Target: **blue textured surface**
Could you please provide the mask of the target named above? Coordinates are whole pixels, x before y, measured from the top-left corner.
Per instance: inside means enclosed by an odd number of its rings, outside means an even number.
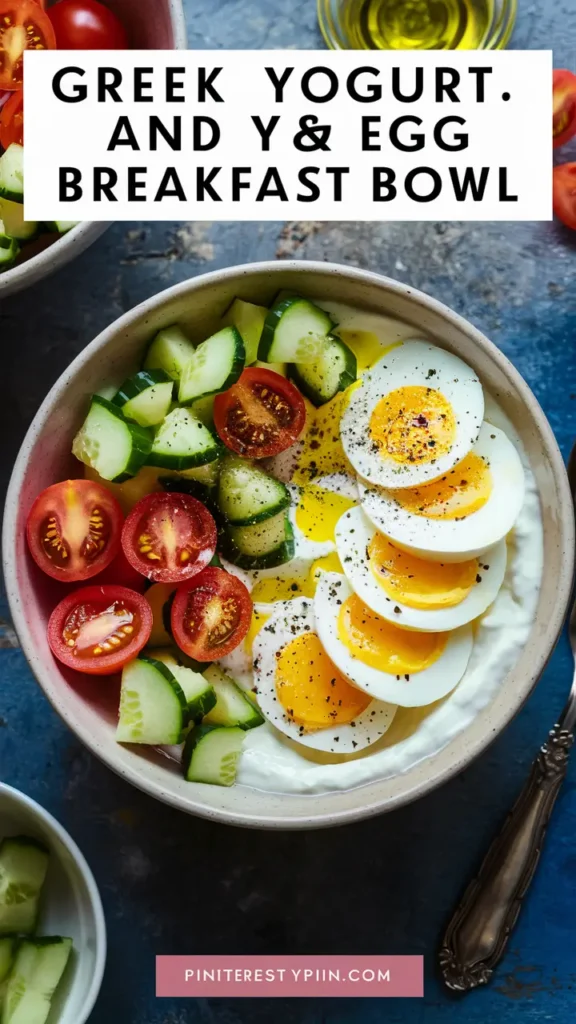
[[[110,952],[104,987],[90,1024],[262,1024],[276,1017],[280,1024],[370,1024],[377,1021],[441,1024],[467,1020],[469,1024],[572,1021],[576,1006],[576,853],[576,765],[565,786],[537,877],[508,954],[492,986],[460,1001],[448,998],[435,978],[435,949],[447,915],[524,779],[529,763],[562,706],[569,684],[570,662],[566,638],[561,641],[540,686],[503,737],[459,777],[418,803],[378,819],[329,832],[273,834],[232,830],[178,814],[128,787],[84,750],[51,710],[28,670],[7,622],[7,610],[0,610],[0,776],[39,800],[63,822],[88,856],[101,889],[108,921]],[[252,259],[294,256],[335,260],[382,271],[434,294],[476,323],[509,355],[539,397],[566,456],[576,433],[576,238],[555,225],[422,224],[401,225],[160,224],[117,226],[69,269],[4,304],[0,310],[4,387],[0,411],[2,487],[6,484],[17,447],[44,394],[75,353],[116,316],[153,292],[202,271]],[[188,952],[363,952],[424,953],[428,969],[424,1001],[341,1000],[155,1001],[154,954]],[[187,0],[190,46],[310,47],[319,45],[313,0]],[[521,0],[517,40],[531,47],[554,46],[556,67],[575,63],[576,6],[572,0],[529,5]]]

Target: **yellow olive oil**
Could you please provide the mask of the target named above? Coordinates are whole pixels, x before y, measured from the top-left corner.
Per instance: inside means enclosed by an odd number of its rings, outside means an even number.
[[[395,50],[418,49],[477,49],[481,47],[492,18],[493,10],[493,0],[344,0],[341,17],[342,27],[352,49],[390,49]]]

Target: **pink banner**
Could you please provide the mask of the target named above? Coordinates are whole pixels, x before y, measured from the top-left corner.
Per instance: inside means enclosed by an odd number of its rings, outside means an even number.
[[[161,997],[375,997],[423,997],[423,956],[346,955],[294,956],[180,956],[157,956],[156,961],[156,996]]]

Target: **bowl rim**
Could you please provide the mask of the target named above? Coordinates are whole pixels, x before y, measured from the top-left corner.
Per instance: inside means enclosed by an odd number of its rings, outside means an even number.
[[[87,890],[95,928],[95,964],[93,974],[78,1024],[85,1024],[97,1000],[102,984],[107,955],[107,932],[104,911],[98,887],[91,869],[77,843],[55,817],[34,799],[13,786],[0,781],[0,796],[5,793],[18,804],[24,807],[43,823],[60,841],[71,856],[80,871]]]
[[[362,801],[362,786],[357,788],[358,804],[346,810],[327,810],[314,815],[314,803],[310,801],[310,813],[283,818],[276,813],[259,815],[208,807],[192,798],[183,806],[178,794],[169,793],[157,782],[129,766],[121,766],[101,750],[89,729],[78,724],[70,713],[55,700],[49,675],[37,657],[20,600],[15,550],[19,496],[30,452],[40,431],[37,425],[61,398],[71,378],[78,375],[87,359],[131,327],[132,323],[149,314],[157,307],[205,285],[238,279],[247,285],[251,277],[266,273],[273,275],[288,270],[335,275],[384,288],[440,316],[462,332],[490,357],[520,396],[534,421],[548,455],[559,494],[558,527],[570,565],[574,566],[575,534],[572,498],[564,462],[550,424],[528,384],[507,357],[485,335],[462,316],[440,301],[407,284],[368,270],[337,263],[293,259],[260,261],[214,270],[182,281],[149,297],[111,323],[78,354],[55,382],[32,420],[15,461],[7,492],[2,539],[4,572],[8,601],[14,626],[28,664],[48,699],[61,718],[89,750],[122,778],[149,795],[180,810],[223,823],[255,828],[288,829],[330,827],[368,818],[411,802],[443,784],[466,767],[499,736],[531,695],[553,651],[563,626],[572,589],[573,569],[559,580],[554,614],[549,616],[533,659],[530,686],[512,698],[489,734],[471,738],[461,755],[438,769],[433,778],[426,777],[402,792],[368,802]]]

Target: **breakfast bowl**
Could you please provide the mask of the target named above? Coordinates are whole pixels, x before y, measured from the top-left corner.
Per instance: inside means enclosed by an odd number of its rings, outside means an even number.
[[[0,783],[0,839],[25,836],[42,844],[49,856],[48,869],[42,891],[37,932],[39,936],[63,936],[72,940],[72,952],[54,996],[49,1020],[61,1024],[83,1024],[89,1018],[100,990],[106,959],[106,931],[103,910],[97,887],[89,866],[77,845],[57,821],[34,800],[4,783]]]
[[[314,262],[269,262],[218,270],[165,290],[116,320],[81,352],[46,396],[21,446],[6,498],[3,541],[5,577],[12,618],[29,664],[49,700],[80,740],[113,770],[146,793],[184,811],[231,824],[262,828],[306,828],[342,824],[393,809],[424,794],[461,770],[505,728],[532,691],[555,645],[568,603],[574,557],[572,506],[566,472],[550,426],[528,386],[500,350],[463,318],[432,298],[408,286],[357,268]],[[517,523],[514,543],[525,555],[512,559],[514,574],[526,590],[529,610],[519,633],[514,610],[524,602],[521,594],[516,601],[510,592],[493,605],[483,626],[484,647],[475,654],[475,671],[447,696],[445,687],[428,707],[401,706],[376,753],[336,755],[334,746],[325,754],[309,750],[304,761],[295,753],[291,739],[282,739],[271,726],[251,730],[237,785],[187,782],[170,749],[116,742],[117,699],[110,704],[107,679],[82,677],[53,658],[46,637],[46,626],[63,586],[42,574],[26,549],[26,520],[36,496],[52,483],[83,474],[71,454],[71,441],[85,417],[90,394],[101,391],[103,383],[117,386],[133,372],[151,338],[175,323],[196,341],[209,337],[235,299],[268,306],[279,292],[337,310],[343,304],[363,312],[363,325],[377,324],[392,341],[425,337],[446,362],[459,357],[478,390],[478,377],[486,390],[487,418],[504,425],[523,452],[531,516]],[[494,407],[491,418],[488,413],[488,394]],[[515,641],[506,647],[513,625]],[[301,785],[300,764],[307,768]],[[505,639],[504,657],[498,644]]]
[[[16,262],[0,274],[0,300],[34,284],[64,266],[83,252],[108,228],[108,223],[85,222],[77,224],[63,234],[44,232],[22,246]],[[186,28],[182,0],[106,0],[106,5],[117,14],[126,30],[129,47],[136,49],[187,49]]]

